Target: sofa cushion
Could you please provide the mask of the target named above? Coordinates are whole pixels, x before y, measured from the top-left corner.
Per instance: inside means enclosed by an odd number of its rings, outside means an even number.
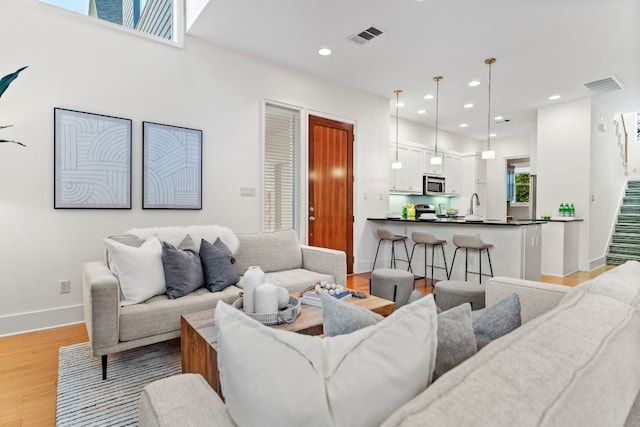
[[[167,242],[162,242],[162,258],[164,269],[165,280],[167,289],[166,294],[171,299],[179,298],[188,294],[203,286],[205,282],[203,270],[200,258],[196,252],[192,249],[179,249]]]
[[[110,268],[118,279],[122,296],[121,305],[135,304],[146,300],[156,295],[164,294],[166,290],[164,271],[162,260],[162,246],[157,237],[151,236],[139,247],[129,246],[107,238],[103,240],[111,261]]]
[[[429,297],[402,308],[375,325],[346,335],[322,338],[304,335],[267,327],[250,318],[240,311],[219,302],[214,313],[219,338],[218,361],[222,389],[229,413],[237,425],[245,427],[271,425],[285,426],[332,425],[357,427],[378,425],[399,406],[413,398],[430,383],[435,360],[436,340],[436,317],[433,298]]]
[[[324,281],[331,283],[335,283],[335,279],[333,275],[319,273],[303,269],[294,269],[292,270],[288,270],[266,273],[265,278],[266,281],[275,285],[286,289],[290,292],[299,292],[319,282]]]
[[[230,286],[219,292],[213,293],[204,288],[200,288],[193,292],[180,298],[171,300],[165,295],[156,296],[141,303],[122,307],[120,311],[119,330],[119,341],[128,341],[181,330],[180,316],[186,314],[213,308],[220,299],[230,304],[240,297],[240,289],[234,286]]]
[[[218,238],[217,238],[213,244],[203,239],[201,240],[200,251],[200,257],[204,272],[205,285],[209,291],[214,292],[220,291],[228,286],[237,284],[240,279],[235,259],[227,246]]]
[[[514,293],[496,304],[486,308],[478,317],[473,320],[473,329],[476,337],[477,349],[480,350],[492,341],[512,331],[521,326],[520,307],[520,301],[518,295]]]
[[[302,267],[302,254],[296,231],[291,229],[282,231],[257,233],[253,234],[238,234],[239,244],[238,250],[235,254],[238,270],[241,275],[245,273],[249,266],[260,266],[265,273],[285,270],[298,269]]]
[[[328,337],[346,334],[356,331],[365,327],[374,325],[385,318],[384,317],[372,311],[345,301],[338,300],[334,297],[327,294],[321,293],[323,326],[324,335]]]
[[[400,409],[385,422],[384,426],[414,426],[435,425],[443,427],[472,425],[501,427],[524,426],[622,426],[640,389],[640,376],[631,373],[640,372],[640,318],[632,307],[609,297],[585,293],[569,303],[565,303],[523,325],[513,332],[493,342],[476,355],[449,372],[412,401]]]

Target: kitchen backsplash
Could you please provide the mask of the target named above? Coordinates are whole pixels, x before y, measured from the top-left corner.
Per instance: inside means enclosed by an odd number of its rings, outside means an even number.
[[[389,212],[394,212],[401,213],[403,204],[427,204],[432,205],[438,209],[439,204],[444,204],[448,207],[446,208],[453,207],[460,209],[458,197],[449,197],[427,196],[415,196],[391,194],[389,196]]]

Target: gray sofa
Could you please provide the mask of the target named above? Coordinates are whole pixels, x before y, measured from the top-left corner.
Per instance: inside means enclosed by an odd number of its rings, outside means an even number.
[[[220,299],[230,304],[240,296],[242,280],[235,286],[230,286],[219,292],[209,292],[205,287],[180,298],[170,299],[165,295],[158,295],[138,304],[121,306],[121,296],[118,279],[109,268],[106,260],[85,263],[83,267],[83,291],[85,320],[94,356],[102,356],[103,378],[106,378],[107,355],[174,338],[180,337],[180,315],[212,308]],[[119,240],[127,242],[139,242],[150,235],[157,235],[159,239],[169,241],[176,245],[188,234],[197,242],[201,237],[213,242],[218,236],[227,241],[230,248],[236,249],[234,255],[239,273],[243,274],[249,266],[259,265],[266,274],[266,279],[275,285],[287,288],[291,292],[300,291],[320,280],[346,285],[346,257],[344,252],[323,248],[300,245],[295,230],[289,230],[271,233],[234,234],[227,228],[216,226],[194,226],[190,227],[166,227],[128,230],[123,236],[136,236]]]
[[[492,342],[475,355],[445,374],[386,419],[382,426],[461,426],[524,427],[528,426],[591,427],[640,426],[640,312],[640,262],[629,262],[575,288],[502,277],[491,278],[486,285],[486,305],[490,306],[515,292],[520,297],[523,326]],[[140,426],[234,426],[222,401],[200,376],[185,373],[146,385],[140,399]]]

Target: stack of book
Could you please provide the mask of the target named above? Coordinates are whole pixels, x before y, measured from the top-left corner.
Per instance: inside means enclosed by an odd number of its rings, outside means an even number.
[[[318,292],[311,290],[312,291],[307,291],[303,293],[300,299],[301,303],[304,304],[317,307],[322,307],[320,296]],[[344,291],[338,294],[330,295],[339,300],[345,300],[351,297],[351,292],[346,289]]]

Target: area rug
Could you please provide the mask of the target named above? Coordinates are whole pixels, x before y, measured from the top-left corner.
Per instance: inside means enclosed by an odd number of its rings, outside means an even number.
[[[180,340],[173,340],[119,353],[108,356],[107,379],[102,381],[101,357],[93,357],[89,342],[60,348],[57,395],[56,425],[60,427],[73,426],[123,426],[136,425],[138,417],[137,405],[142,388],[149,383],[181,372]]]

